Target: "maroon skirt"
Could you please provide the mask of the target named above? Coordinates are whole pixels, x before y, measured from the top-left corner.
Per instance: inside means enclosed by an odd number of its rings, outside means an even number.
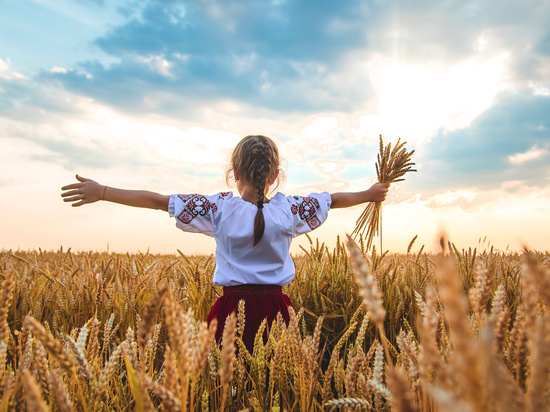
[[[282,287],[275,285],[249,285],[223,287],[223,295],[217,299],[207,319],[208,325],[215,317],[218,321],[216,336],[216,340],[221,343],[226,318],[233,312],[237,315],[239,301],[243,299],[245,303],[245,326],[243,336],[243,342],[251,354],[253,350],[254,339],[259,327],[264,319],[267,318],[268,329],[279,311],[288,326],[289,318],[288,306],[293,306],[288,296],[282,292]],[[267,333],[264,333],[264,344],[267,338]]]

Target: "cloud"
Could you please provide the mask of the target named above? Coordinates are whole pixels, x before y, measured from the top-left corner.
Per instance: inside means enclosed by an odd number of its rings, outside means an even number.
[[[4,60],[0,58],[0,73],[5,72],[7,72],[9,69],[10,61],[9,57],[5,62]]]
[[[541,148],[534,146],[527,151],[523,153],[519,153],[512,155],[508,156],[508,159],[512,164],[517,165],[521,164],[540,158],[549,154],[550,152],[546,149]]]
[[[50,70],[51,73],[61,73],[65,74],[69,71],[65,68],[57,66],[53,66]]]
[[[174,65],[168,61],[162,56],[151,55],[147,57],[138,57],[136,61],[144,63],[147,65],[154,71],[163,76],[168,77],[173,77],[173,75],[170,71],[170,68]]]
[[[138,167],[157,166],[175,153],[189,153],[191,162],[203,153],[191,136],[217,141],[258,131],[276,137],[291,163],[315,164],[316,178],[334,181],[358,181],[373,174],[378,132],[393,138],[400,135],[415,148],[419,172],[407,179],[409,191],[426,184],[432,191],[471,185],[480,178],[482,187],[498,186],[505,180],[523,180],[535,185],[538,174],[548,171],[541,161],[529,169],[509,159],[534,147],[543,148],[549,126],[544,110],[549,110],[544,54],[548,31],[541,16],[548,8],[546,1],[527,9],[518,1],[505,1],[505,6],[471,3],[347,2],[341,5],[327,0],[314,3],[285,1],[149,1],[126,2],[116,22],[93,41],[95,48],[111,57],[111,63],[94,59],[49,65],[37,78],[16,79],[9,59],[0,60],[0,116],[23,122],[30,117],[28,128],[20,134],[62,157],[69,168],[68,157],[99,167],[116,164]],[[94,160],[101,147],[101,135],[113,140],[112,152],[102,160]],[[145,140],[146,132],[160,143],[152,148]],[[222,151],[213,150],[214,160],[220,161]],[[127,120],[111,125],[113,115]],[[83,139],[74,140],[75,126]],[[108,118],[94,117],[94,110]]]
[[[315,5],[299,2],[259,2],[249,1],[168,2],[154,1],[143,3],[138,15],[130,15],[126,23],[116,26],[93,42],[99,49],[119,60],[108,66],[98,61],[81,61],[74,64],[74,72],[44,74],[61,82],[71,89],[114,105],[124,104],[117,96],[135,96],[130,110],[146,111],[150,108],[142,103],[145,96],[179,96],[180,100],[231,98],[279,111],[314,111],[332,108],[349,109],[351,102],[346,100],[350,89],[334,78],[334,74],[347,70],[354,50],[359,51],[366,46],[365,32],[369,21],[376,16],[371,7],[357,0],[342,5],[327,1],[316,2]],[[356,98],[364,98],[366,94],[355,91]]]
[[[134,54],[140,55],[156,53],[160,50],[196,56],[210,56],[217,53],[227,56],[233,51],[238,55],[251,50],[262,56],[275,56],[282,59],[311,60],[324,61],[328,57],[336,57],[350,47],[364,45],[364,37],[360,36],[369,18],[368,8],[357,0],[338,5],[326,0],[316,2],[315,6],[299,2],[257,2],[253,0],[235,1],[220,1],[212,0],[207,2],[153,1],[146,4],[139,16],[113,29],[106,35],[96,40],[96,44],[107,52],[115,55]],[[317,47],[320,42],[326,47]]]
[[[540,4],[526,8],[518,1],[507,1],[503,5],[450,2],[421,4],[404,2],[363,2],[356,0],[339,4],[326,0],[313,3],[288,1],[168,1],[151,0],[128,2],[119,8],[125,21],[110,24],[110,29],[93,40],[93,45],[112,60],[79,60],[65,73],[44,73],[40,80],[52,79],[63,84],[67,89],[130,112],[146,113],[153,111],[176,117],[197,118],[197,106],[214,105],[218,100],[235,101],[242,114],[257,114],[258,108],[276,114],[352,113],[362,118],[356,130],[358,137],[376,137],[381,129],[390,129],[389,135],[410,135],[409,139],[419,143],[434,135],[440,127],[451,130],[469,125],[491,102],[497,92],[525,81],[522,76],[531,75],[539,88],[546,84],[540,72],[544,64],[538,58],[539,48],[524,48],[525,44],[541,42],[547,34],[545,26],[536,16],[544,15],[547,6]],[[446,105],[438,104],[451,93],[461,97]],[[509,61],[504,61],[503,50],[511,50]],[[464,83],[467,76],[473,76],[478,83]],[[428,88],[426,93],[416,93],[421,88]],[[522,28],[529,21],[529,31]]]
[[[29,78],[18,79],[10,75],[0,77],[0,139],[11,144],[28,145],[32,150],[19,154],[28,164],[51,163],[72,171],[79,168],[102,169],[125,168],[136,171],[142,171],[148,168],[161,168],[186,175],[202,176],[206,179],[216,176],[222,176],[230,150],[242,136],[230,132],[177,121],[158,115],[137,118],[118,111],[92,99],[67,92],[54,82],[39,83]]]
[[[0,60],[0,81],[4,80],[2,81],[21,80],[25,78],[25,76],[24,75],[15,71],[11,70],[10,65],[11,67],[11,60],[12,59],[8,58],[4,61],[1,57]]]
[[[422,166],[414,178],[415,185],[422,186],[426,189],[472,187],[476,187],[488,189],[498,187],[505,181],[522,180],[528,185],[541,185],[543,176],[550,176],[550,162],[544,160],[548,157],[547,149],[550,138],[550,101],[549,97],[525,93],[518,95],[512,95],[502,99],[481,116],[468,128],[446,133],[442,131],[429,143],[417,150],[416,159]]]
[[[329,116],[318,116],[311,121],[311,123],[302,129],[302,135],[311,140],[316,141],[313,144],[324,146],[330,145],[331,146],[337,145],[339,141],[331,132],[335,130],[338,125],[338,121],[336,118]]]

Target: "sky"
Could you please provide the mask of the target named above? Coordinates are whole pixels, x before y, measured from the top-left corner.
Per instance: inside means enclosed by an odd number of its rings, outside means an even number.
[[[405,140],[418,170],[392,186],[383,208],[383,249],[403,254],[414,236],[419,235],[411,251],[434,250],[442,230],[457,247],[550,250],[550,0],[423,1],[241,0],[0,0],[0,249],[58,249],[166,253],[214,253],[215,242],[206,236],[181,232],[166,212],[130,208],[104,202],[73,208],[61,201],[61,186],[74,182],[76,173],[110,186],[173,193],[213,193],[229,190],[224,179],[233,147],[246,134],[264,134],[274,139],[284,159],[285,180],[279,190],[289,195],[364,190],[376,182],[375,164],[380,133],[386,142]],[[352,229],[365,206],[330,211],[328,220],[310,235],[331,246]],[[295,239],[293,253],[310,246],[305,236]]]

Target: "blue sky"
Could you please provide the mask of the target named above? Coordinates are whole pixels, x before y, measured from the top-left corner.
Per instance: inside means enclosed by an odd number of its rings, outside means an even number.
[[[312,191],[361,190],[373,183],[378,134],[393,142],[400,136],[414,149],[418,172],[392,188],[384,213],[384,245],[399,253],[416,233],[431,248],[438,231],[445,228],[460,247],[473,246],[484,235],[498,248],[518,248],[525,243],[539,249],[549,249],[545,227],[550,227],[550,1],[373,1],[133,0],[112,2],[99,0],[6,0],[0,2],[0,182],[0,228],[3,248],[73,248],[129,250],[212,252],[213,242],[177,232],[165,215],[104,204],[72,209],[59,200],[59,187],[72,181],[75,172],[114,186],[173,192],[215,192],[227,189],[223,178],[231,149],[243,135],[260,133],[273,137],[286,161],[285,193],[302,194]],[[332,212],[329,221],[315,233],[330,245],[338,234],[351,231],[361,209]]]

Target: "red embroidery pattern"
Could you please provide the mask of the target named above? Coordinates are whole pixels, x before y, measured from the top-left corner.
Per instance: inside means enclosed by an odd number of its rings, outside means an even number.
[[[197,216],[202,216],[206,215],[211,208],[211,204],[205,196],[197,194],[191,195],[177,195],[183,201],[184,205],[183,212],[177,217],[182,223],[188,224]]]
[[[318,219],[316,215],[317,211],[320,207],[319,203],[317,199],[312,197],[306,197],[304,198],[295,196],[294,198],[298,201],[298,204],[291,204],[291,213],[299,215],[300,219],[304,220],[309,226],[312,230],[316,228],[322,223]]]

